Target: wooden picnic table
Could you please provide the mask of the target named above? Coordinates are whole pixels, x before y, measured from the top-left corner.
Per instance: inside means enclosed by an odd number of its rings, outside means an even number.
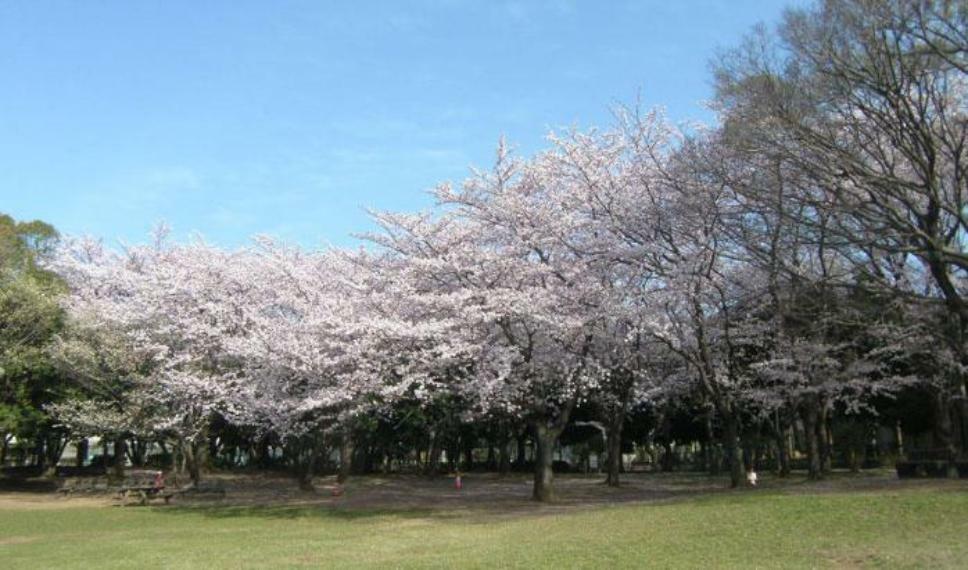
[[[165,492],[165,487],[147,486],[128,486],[121,489],[120,494],[124,498],[134,495],[138,497],[140,505],[147,505],[150,500],[160,498],[164,500],[167,505],[175,494],[171,492]]]
[[[146,505],[153,499],[162,498],[167,505],[175,493],[166,490],[165,482],[163,473],[159,471],[135,481],[131,484],[122,486],[119,492],[119,496],[123,499],[135,494],[139,499],[139,504],[143,506]]]

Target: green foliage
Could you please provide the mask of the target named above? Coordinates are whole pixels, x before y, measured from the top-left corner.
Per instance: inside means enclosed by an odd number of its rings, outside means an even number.
[[[31,277],[46,287],[59,287],[60,283],[55,274],[42,268],[39,263],[47,256],[51,255],[56,247],[59,239],[59,233],[50,225],[42,221],[18,222],[6,214],[0,214],[0,267],[7,278],[23,276]]]
[[[58,398],[63,386],[62,378],[53,365],[47,351],[49,342],[64,326],[63,312],[57,300],[64,291],[64,285],[57,276],[42,267],[42,260],[51,254],[58,240],[58,234],[50,225],[39,221],[17,222],[9,216],[0,214],[0,433],[14,433],[20,439],[39,437],[51,425],[42,407]]]

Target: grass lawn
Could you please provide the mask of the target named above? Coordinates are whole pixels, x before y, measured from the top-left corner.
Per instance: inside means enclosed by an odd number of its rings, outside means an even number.
[[[793,493],[778,489],[718,493],[643,504],[602,505],[560,510],[537,507],[531,512],[505,514],[474,510],[343,510],[316,506],[213,506],[122,508],[51,501],[40,507],[14,501],[0,502],[0,565],[4,568],[90,568],[401,567],[706,567],[844,567],[959,568],[968,566],[968,495],[964,485],[898,485],[890,489],[811,492],[808,487]]]

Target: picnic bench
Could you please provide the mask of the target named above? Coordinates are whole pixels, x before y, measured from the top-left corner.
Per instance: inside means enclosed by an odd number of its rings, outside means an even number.
[[[137,498],[138,504],[143,506],[155,499],[162,499],[167,505],[176,493],[170,490],[166,490],[164,473],[160,471],[147,471],[149,472],[134,473],[130,475],[118,492],[118,499],[125,500],[131,497]]]

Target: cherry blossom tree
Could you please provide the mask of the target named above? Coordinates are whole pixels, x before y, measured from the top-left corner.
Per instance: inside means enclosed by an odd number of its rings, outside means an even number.
[[[126,248],[120,252],[111,251],[92,239],[68,241],[53,265],[67,281],[71,291],[67,304],[69,311],[88,319],[88,326],[101,326],[124,335],[125,344],[136,354],[150,362],[138,390],[142,397],[152,403],[150,424],[155,432],[171,435],[177,442],[193,482],[199,482],[206,447],[206,429],[212,414],[220,410],[231,411],[234,381],[230,363],[225,358],[225,341],[235,330],[227,306],[219,303],[222,287],[227,283],[224,273],[233,255],[196,241],[192,244],[175,246],[165,243],[162,229],[153,245]],[[77,414],[68,414],[77,422]]]

